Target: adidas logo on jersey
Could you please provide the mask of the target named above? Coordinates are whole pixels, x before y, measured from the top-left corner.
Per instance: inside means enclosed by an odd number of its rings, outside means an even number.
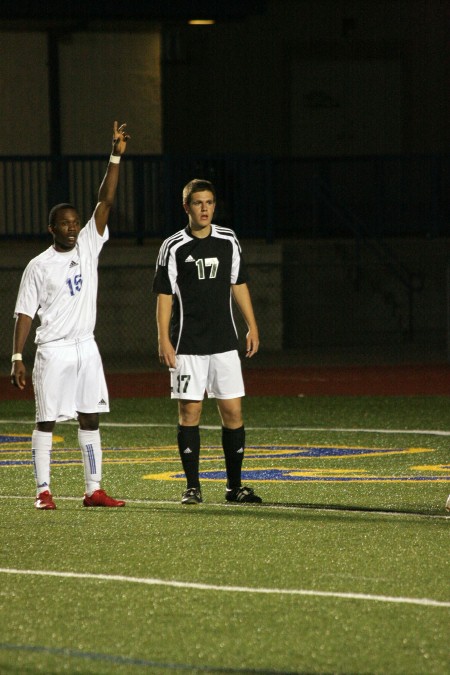
[[[71,268],[78,265],[79,264],[75,261],[71,261],[70,265],[69,267]]]
[[[185,262],[195,262],[195,259],[190,255],[186,258]]]

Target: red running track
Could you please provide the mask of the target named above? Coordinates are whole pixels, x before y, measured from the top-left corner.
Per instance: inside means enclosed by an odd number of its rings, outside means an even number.
[[[348,395],[352,396],[373,395],[437,395],[450,396],[450,364],[422,364],[387,366],[303,367],[281,368],[248,368],[244,370],[244,376],[247,396],[291,396]],[[169,380],[167,370],[139,373],[110,373],[106,375],[111,398],[129,398],[162,397],[169,396]],[[26,400],[34,398],[30,378],[26,390],[20,392],[11,385],[8,377],[1,377],[0,382],[0,400]]]

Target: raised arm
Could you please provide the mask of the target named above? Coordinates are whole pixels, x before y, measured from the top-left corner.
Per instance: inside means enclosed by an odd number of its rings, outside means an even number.
[[[247,284],[245,283],[231,286],[234,299],[239,308],[246,323],[248,330],[246,337],[246,357],[249,358],[256,354],[259,348],[259,333],[253,309],[250,293]]]
[[[118,126],[118,122],[114,120],[112,146],[112,151],[105,175],[100,186],[98,194],[98,201],[94,213],[97,230],[100,235],[103,235],[108,221],[110,210],[114,201],[119,177],[119,170],[121,155],[125,152],[127,141],[130,137],[126,130],[126,123]]]

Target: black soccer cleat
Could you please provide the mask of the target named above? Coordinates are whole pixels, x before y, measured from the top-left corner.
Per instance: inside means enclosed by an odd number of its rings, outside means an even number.
[[[262,503],[262,499],[254,493],[254,489],[244,486],[240,486],[242,487],[231,489],[226,489],[225,497],[228,502],[243,503]]]
[[[199,504],[203,502],[201,492],[199,488],[189,488],[183,493],[181,503],[184,504]]]

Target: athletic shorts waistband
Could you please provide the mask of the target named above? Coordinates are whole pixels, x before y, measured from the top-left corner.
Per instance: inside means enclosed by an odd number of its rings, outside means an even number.
[[[66,338],[62,338],[55,340],[43,343],[37,343],[37,347],[40,348],[51,347],[49,348],[62,347],[72,346],[88,341],[95,340],[95,336],[93,334],[85,336],[78,338],[72,338],[70,339]]]

